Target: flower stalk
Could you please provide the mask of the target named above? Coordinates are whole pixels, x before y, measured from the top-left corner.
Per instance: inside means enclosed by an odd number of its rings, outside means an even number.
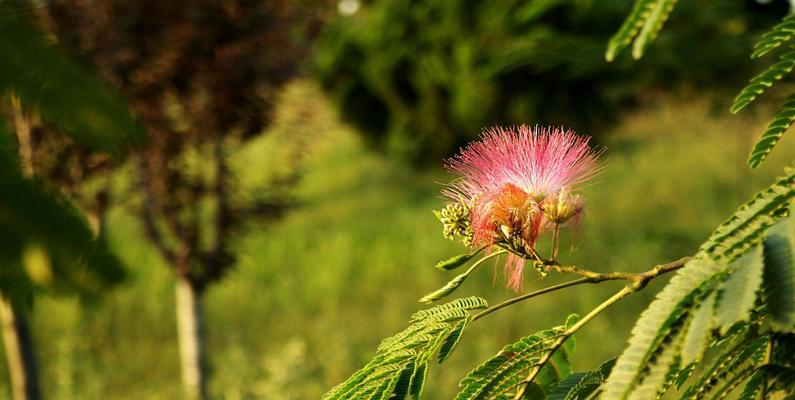
[[[552,239],[551,259],[553,260],[557,260],[559,244],[560,226],[558,223],[555,223],[552,234]]]

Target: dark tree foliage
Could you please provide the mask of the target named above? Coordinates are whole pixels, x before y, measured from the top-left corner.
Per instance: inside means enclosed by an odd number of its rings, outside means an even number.
[[[287,174],[268,183],[261,196],[242,196],[230,166],[230,157],[246,140],[263,131],[271,120],[275,96],[281,86],[302,72],[310,41],[318,29],[326,2],[253,0],[214,1],[132,0],[101,2],[86,0],[53,0],[34,10],[43,28],[125,94],[132,109],[149,134],[149,143],[134,153],[135,189],[131,200],[138,210],[146,235],[177,276],[176,307],[183,381],[187,398],[198,399],[206,396],[202,338],[201,299],[206,287],[222,278],[235,262],[230,243],[245,223],[255,218],[275,218],[291,204],[283,189],[297,181],[299,156],[291,158]],[[89,171],[89,158],[77,154],[78,170]],[[57,171],[57,162],[44,169]]]
[[[622,0],[578,1],[480,0],[365,0],[356,14],[331,21],[322,34],[316,61],[316,72],[346,117],[369,135],[376,146],[417,164],[436,159],[476,136],[483,125],[512,123],[567,124],[597,137],[619,108],[645,99],[666,88],[684,86],[697,88],[734,87],[748,74],[750,63],[745,56],[756,33],[774,23],[787,9],[786,1],[765,6],[753,1],[684,1],[674,12],[676,19],[661,35],[655,50],[636,65],[625,59],[611,65],[604,63],[604,45],[626,14],[632,3]]]
[[[262,131],[269,121],[274,96],[281,85],[299,73],[307,50],[307,43],[319,26],[321,5],[300,1],[207,1],[187,2],[150,0],[101,2],[82,0],[57,0],[48,3],[45,10],[40,10],[42,25],[56,36],[58,41],[96,68],[102,75],[125,93],[134,111],[150,134],[151,141],[139,154],[139,186],[146,193],[141,210],[147,234],[179,274],[189,280],[199,292],[208,284],[220,278],[234,260],[228,249],[230,235],[239,224],[252,214],[278,215],[284,202],[266,199],[260,204],[242,206],[230,199],[234,185],[226,160],[229,146]],[[214,204],[213,229],[201,228],[201,203],[207,199]],[[208,177],[186,167],[192,157],[211,164]]]

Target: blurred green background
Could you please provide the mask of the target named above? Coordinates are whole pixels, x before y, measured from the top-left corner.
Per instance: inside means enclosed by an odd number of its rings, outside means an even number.
[[[437,261],[465,251],[460,245],[445,240],[432,210],[442,207],[441,185],[453,177],[442,169],[442,159],[479,134],[480,127],[498,123],[551,123],[572,126],[604,147],[605,172],[583,192],[589,204],[583,229],[565,234],[561,260],[599,271],[637,271],[690,254],[736,207],[766,185],[795,157],[795,137],[788,134],[761,168],[749,171],[744,161],[772,108],[764,104],[734,117],[726,111],[732,95],[755,69],[747,56],[757,34],[788,12],[787,1],[764,5],[753,1],[682,1],[662,35],[641,62],[605,63],[602,55],[606,41],[628,10],[629,2],[523,0],[490,2],[413,0],[360,2],[345,0],[338,3],[302,4],[301,10],[323,7],[322,27],[305,39],[311,48],[292,76],[280,83],[264,128],[234,147],[229,167],[244,196],[255,196],[259,184],[293,167],[301,177],[287,188],[292,205],[282,217],[268,223],[248,221],[229,242],[237,261],[220,281],[206,289],[203,304],[210,399],[315,399],[370,359],[379,341],[403,328],[421,296],[443,285],[452,275],[431,268]],[[52,399],[168,399],[181,397],[180,369],[175,321],[174,278],[160,254],[148,243],[132,202],[119,201],[108,209],[105,235],[129,272],[126,282],[89,303],[67,296],[37,295],[29,315],[44,395]],[[432,371],[425,391],[429,399],[451,398],[461,377],[505,344],[536,330],[562,323],[568,313],[585,313],[615,289],[616,282],[594,287],[578,287],[508,308],[473,325],[450,360]],[[575,368],[590,369],[620,351],[637,316],[663,284],[664,279],[606,312],[580,333]],[[514,295],[502,286],[503,277],[484,268],[471,277],[457,294],[484,296],[492,305]],[[137,191],[131,163],[123,161],[109,173],[116,199]],[[558,282],[527,271],[525,291]],[[11,397],[6,365],[0,362],[0,397]],[[299,165],[293,165],[296,146],[303,152]]]

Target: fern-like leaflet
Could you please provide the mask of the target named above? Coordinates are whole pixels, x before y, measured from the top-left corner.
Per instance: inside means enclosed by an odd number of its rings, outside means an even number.
[[[545,398],[547,393],[551,392],[557,383],[566,378],[571,374],[569,359],[574,350],[574,342],[572,338],[568,339],[563,346],[555,351],[551,348],[553,343],[563,336],[564,332],[578,321],[579,317],[575,315],[569,315],[565,325],[535,333],[525,337],[515,343],[506,346],[496,355],[471,371],[460,383],[461,390],[454,400],[480,400],[505,399],[521,385],[528,371],[532,368],[540,367],[542,369],[528,388],[527,395],[535,394],[541,398]],[[541,366],[537,365],[549,350],[554,352],[547,363]]]
[[[551,391],[547,397],[548,400],[574,400],[587,398],[595,392],[607,378],[615,363],[615,358],[603,363],[594,370],[582,373],[573,373],[563,380]]]
[[[727,389],[724,387],[736,377],[748,377],[754,372],[754,366],[760,362],[764,356],[765,347],[768,340],[768,337],[754,337],[746,335],[741,335],[736,338],[723,352],[714,359],[712,363],[696,381],[686,389],[681,398],[691,400],[702,399],[709,395]]]
[[[692,371],[689,364],[699,361],[707,348],[707,342],[715,328],[722,328],[724,332],[731,326],[744,320],[757,300],[763,263],[760,240],[768,228],[782,218],[789,211],[789,203],[795,195],[795,170],[788,170],[787,175],[756,196],[716,230],[702,246],[694,259],[681,269],[641,316],[634,328],[628,346],[617,361],[616,366],[604,386],[602,399],[653,398],[661,395],[671,382],[669,378],[678,369]],[[728,393],[740,383],[728,381],[721,390]],[[743,372],[742,380],[755,372],[755,368]]]
[[[376,355],[371,361],[347,380],[329,391],[322,398],[326,400],[339,399],[403,399],[410,395],[416,399],[420,398],[427,375],[430,360],[438,352],[439,362],[444,361],[454,350],[470,320],[469,311],[488,307],[486,301],[478,296],[453,300],[448,303],[417,312],[411,318],[411,325],[403,331],[382,341],[378,348]]]
[[[735,114],[752,102],[767,89],[771,87],[777,81],[781,79],[795,68],[795,50],[791,50],[781,55],[779,61],[766,69],[765,71],[752,78],[748,85],[744,87],[736,97],[731,107],[731,112]]]
[[[783,135],[789,128],[795,120],[795,94],[791,94],[754,145],[748,160],[749,166],[754,169],[764,161]],[[736,97],[731,108],[731,113],[736,113],[756,99],[761,94],[795,67],[795,47],[791,47],[791,49],[780,56],[780,61],[771,66],[764,72],[754,77],[751,81]],[[790,41],[795,33],[795,18],[788,16],[780,23],[764,34],[754,47],[751,58],[759,58]]]
[[[676,0],[636,0],[630,13],[614,36],[609,40],[605,56],[608,61],[612,61],[626,47],[633,42],[633,58],[638,59],[642,56],[645,49],[656,37],[675,6]],[[779,61],[751,79],[735,98],[731,108],[731,113],[736,113],[751,103],[760,95],[795,68],[795,46],[788,51],[782,54]],[[749,156],[748,163],[751,168],[757,168],[766,158],[795,120],[795,94],[791,94],[754,145]],[[755,45],[751,57],[759,58],[791,41],[795,33],[795,16],[788,16],[761,37]]]
[[[767,126],[753,147],[748,161],[750,166],[754,169],[764,161],[783,135],[790,127],[795,120],[795,93],[789,96],[773,119]]]
[[[775,26],[769,31],[763,35],[759,41],[754,46],[754,50],[751,56],[753,58],[758,58],[763,56],[791,39],[795,33],[795,16],[788,16],[783,19],[783,21]]]
[[[773,185],[755,195],[753,199],[739,208],[728,220],[721,224],[699,248],[699,252],[715,259],[731,259],[735,258],[757,243],[765,231],[787,213],[790,201],[795,197],[795,168],[787,168],[783,177],[777,179]]]
[[[795,218],[790,218],[790,220],[777,224],[764,241],[764,248],[766,263],[764,274],[765,292],[768,306],[771,316],[771,324],[774,329],[781,331],[795,333],[795,223],[792,222]]]
[[[634,41],[632,54],[634,58],[638,59],[642,56],[645,49],[657,36],[662,27],[675,6],[676,0],[636,0],[630,13],[619,29],[609,41],[605,57],[608,61],[612,61],[616,56]]]

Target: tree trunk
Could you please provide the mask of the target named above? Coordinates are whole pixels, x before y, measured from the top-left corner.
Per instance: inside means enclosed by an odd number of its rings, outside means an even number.
[[[27,323],[6,298],[0,298],[0,318],[2,322],[2,335],[12,389],[13,400],[36,400],[41,398],[38,386],[37,373],[33,348]]]
[[[12,392],[14,400],[31,400],[40,398],[39,386],[33,346],[28,327],[23,314],[14,308],[8,300],[0,296],[0,320],[2,324],[2,333],[7,362],[12,388]],[[29,177],[33,175],[32,150],[30,133],[32,129],[27,118],[23,115],[20,102],[16,96],[12,96],[11,102],[14,113],[15,130],[18,140],[18,148],[21,168],[24,175]]]
[[[187,278],[178,276],[176,287],[176,315],[181,364],[182,378],[187,399],[194,400],[200,400],[205,398],[204,383],[203,341],[201,321],[201,295]]]

